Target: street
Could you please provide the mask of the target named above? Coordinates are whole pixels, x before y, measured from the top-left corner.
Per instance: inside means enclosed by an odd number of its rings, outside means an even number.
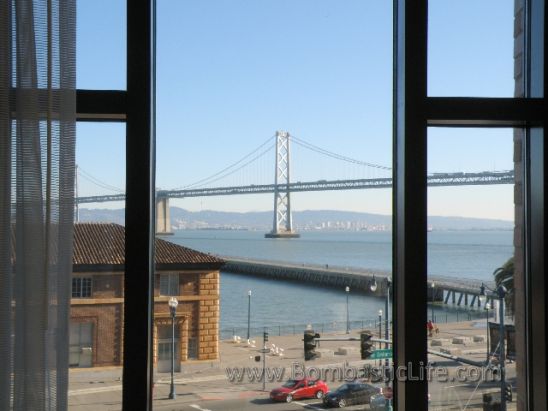
[[[154,410],[190,410],[194,411],[237,410],[310,410],[325,409],[319,400],[297,400],[290,403],[273,403],[268,397],[270,390],[279,387],[297,370],[315,371],[330,370],[325,379],[331,391],[344,383],[344,375],[337,374],[337,370],[354,370],[364,366],[365,361],[359,359],[359,348],[345,342],[322,342],[320,350],[323,356],[312,361],[303,362],[302,335],[272,336],[270,342],[285,349],[283,356],[267,355],[267,370],[281,371],[277,377],[267,381],[266,390],[262,392],[262,383],[252,371],[262,371],[262,363],[253,360],[260,347],[224,341],[220,343],[221,361],[213,363],[185,363],[181,372],[175,374],[175,399],[168,399],[170,388],[170,373],[156,373],[154,377]],[[446,378],[434,378],[429,381],[430,410],[481,410],[483,392],[500,392],[500,383],[496,381],[490,382],[472,372],[485,369],[465,365],[433,355],[428,355],[431,365],[447,372]],[[70,369],[69,408],[75,411],[112,411],[121,409],[122,384],[121,379],[121,367]],[[454,323],[440,326],[440,333],[437,337],[441,346],[435,348],[439,350],[443,349],[475,361],[483,361],[486,355],[485,342],[474,342],[472,338],[482,332],[468,323]],[[515,386],[515,363],[507,363],[507,379]],[[451,344],[451,337],[455,335],[469,337],[464,344]],[[230,381],[228,370],[245,370],[238,377]],[[346,407],[350,410],[369,410],[369,405]],[[515,402],[508,403],[508,410],[515,410]],[[368,360],[369,365],[379,364],[377,360]],[[336,354],[340,348],[345,348],[345,354]],[[464,370],[464,381],[457,373]]]
[[[187,404],[180,407],[174,408],[168,405],[165,406],[155,403],[156,410],[207,411],[244,411],[248,410],[250,411],[259,409],[267,411],[283,411],[306,410],[320,410],[325,411],[325,409],[320,401],[316,400],[310,400],[296,401],[289,403],[274,403],[267,398],[267,394],[251,399],[239,399],[224,401],[212,401],[197,403]],[[364,410],[364,405],[346,407],[347,410]]]

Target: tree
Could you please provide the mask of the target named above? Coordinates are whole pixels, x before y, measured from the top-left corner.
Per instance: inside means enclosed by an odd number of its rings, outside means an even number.
[[[513,313],[514,311],[514,257],[512,257],[500,267],[495,270],[493,274],[496,286],[503,285],[507,290],[507,294],[505,300],[506,306],[509,311]]]

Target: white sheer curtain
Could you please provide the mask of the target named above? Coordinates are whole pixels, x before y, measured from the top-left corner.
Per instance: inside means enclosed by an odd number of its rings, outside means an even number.
[[[67,408],[68,364],[68,337],[74,194],[75,96],[75,0],[0,0],[0,410],[63,410]]]

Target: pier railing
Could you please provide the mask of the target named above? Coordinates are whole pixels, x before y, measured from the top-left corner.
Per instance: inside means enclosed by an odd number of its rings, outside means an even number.
[[[309,326],[315,331],[319,333],[325,333],[342,332],[346,330],[346,321],[336,321],[332,322],[306,323],[262,326],[255,326],[250,328],[250,337],[255,339],[263,335],[264,331],[268,332],[270,336],[277,336],[302,334]],[[446,312],[436,312],[434,315],[434,322],[439,324],[443,323],[478,320],[486,318],[486,313],[475,311],[450,311]],[[353,320],[349,322],[349,326],[350,330],[358,330],[367,329],[377,332],[380,325],[378,319],[364,319],[362,320]],[[244,340],[247,334],[247,327],[233,327],[220,329],[219,339],[224,340],[231,339],[235,336],[239,336]],[[383,336],[385,321],[383,320],[381,323]]]

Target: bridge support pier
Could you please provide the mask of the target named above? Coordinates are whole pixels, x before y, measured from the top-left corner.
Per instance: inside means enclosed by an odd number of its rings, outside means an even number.
[[[432,288],[433,287],[428,287],[427,292],[427,297],[429,302],[444,302],[444,291],[443,289],[438,287]]]
[[[470,307],[474,307],[474,305],[476,301],[476,295],[473,295],[472,298],[470,305]]]
[[[273,228],[270,233],[265,234],[265,238],[297,238],[301,236],[293,230],[292,223],[290,193],[289,187],[290,179],[290,133],[283,131],[276,131],[276,146],[275,177],[274,210],[274,219]]]
[[[173,235],[171,228],[170,218],[169,197],[156,197],[156,235]]]

